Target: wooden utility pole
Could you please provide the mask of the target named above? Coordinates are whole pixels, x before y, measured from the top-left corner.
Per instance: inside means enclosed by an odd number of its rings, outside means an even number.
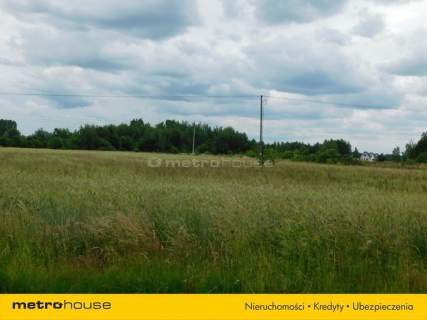
[[[261,94],[260,99],[260,132],[259,151],[260,164],[263,168],[264,164],[264,151],[263,132],[263,97]]]
[[[192,151],[193,156],[195,153],[195,146],[196,130],[196,126],[194,122],[193,125],[193,136]]]

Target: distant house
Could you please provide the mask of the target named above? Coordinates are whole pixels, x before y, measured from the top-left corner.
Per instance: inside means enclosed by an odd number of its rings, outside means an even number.
[[[372,162],[377,160],[378,156],[378,154],[370,152],[364,152],[361,156],[360,160],[361,159],[363,161]]]

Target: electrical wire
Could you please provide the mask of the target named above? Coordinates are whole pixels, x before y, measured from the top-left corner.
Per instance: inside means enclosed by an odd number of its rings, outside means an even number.
[[[0,96],[25,96],[48,97],[62,97],[89,98],[112,99],[153,99],[166,100],[189,99],[258,99],[260,95],[198,95],[194,94],[172,95],[123,95],[89,94],[77,94],[33,92],[0,92]],[[268,99],[284,100],[294,102],[302,102],[338,106],[361,109],[390,109],[393,107],[389,107],[346,103],[321,100],[301,98],[283,97],[267,95],[262,96]]]

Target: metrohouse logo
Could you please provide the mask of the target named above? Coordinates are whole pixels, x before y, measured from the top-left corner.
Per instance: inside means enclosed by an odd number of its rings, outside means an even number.
[[[11,303],[12,310],[112,310],[112,302],[103,302],[99,301],[87,302],[77,301],[71,302],[65,300],[61,302],[57,301],[52,301],[48,302],[39,300],[37,301],[32,301],[22,302],[15,301]]]

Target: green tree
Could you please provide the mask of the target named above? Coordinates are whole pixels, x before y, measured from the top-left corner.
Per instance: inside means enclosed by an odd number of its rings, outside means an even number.
[[[402,154],[399,146],[398,146],[393,149],[391,159],[392,157],[392,161],[398,162],[402,160]]]
[[[426,132],[422,134],[421,138],[417,144],[415,146],[412,152],[412,158],[416,158],[420,155],[425,152],[427,152],[427,132]]]
[[[412,140],[407,144],[406,144],[405,148],[404,157],[407,159],[414,159],[415,157],[415,149],[416,145]]]
[[[19,136],[20,135],[18,130],[17,128],[17,124],[15,121],[11,120],[0,119],[0,136],[9,137]]]
[[[356,147],[353,153],[353,158],[359,160],[361,158],[361,154],[358,149],[357,147]]]
[[[17,128],[17,125],[15,121],[10,120],[0,119],[0,146],[6,146],[10,147],[15,146],[20,146],[21,144],[21,135]]]

